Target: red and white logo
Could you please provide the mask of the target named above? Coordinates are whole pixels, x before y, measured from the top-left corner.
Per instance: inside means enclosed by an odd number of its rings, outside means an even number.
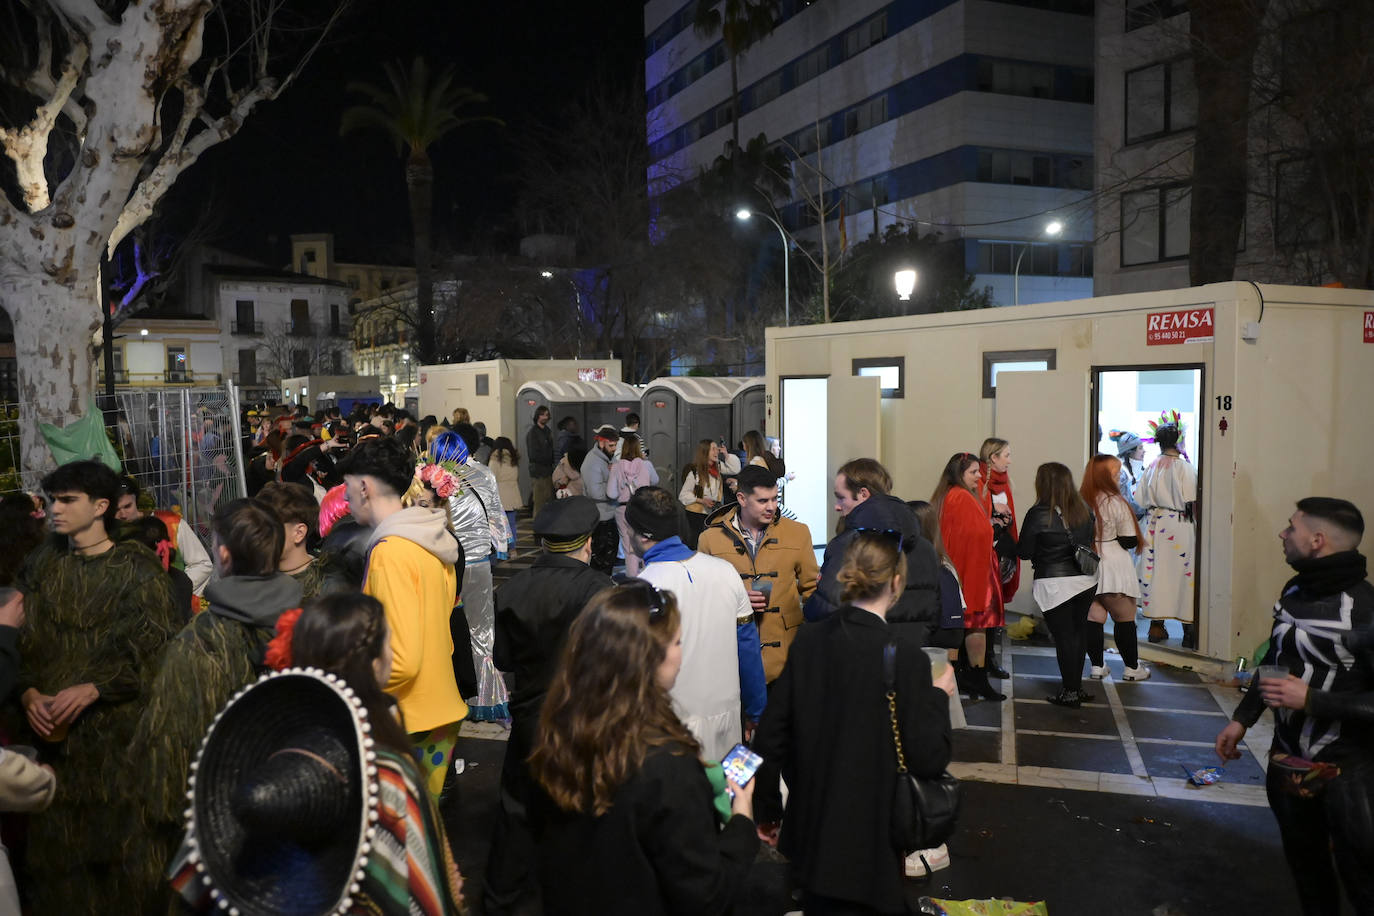
[[[599,367],[595,368],[579,368],[577,371],[579,381],[602,381],[607,379],[607,373],[605,367]]]
[[[1208,342],[1213,340],[1214,330],[1214,310],[1210,307],[1179,311],[1147,313],[1146,345],[1163,345],[1193,342]]]
[[[1364,313],[1363,336],[1364,343],[1374,343],[1374,312],[1368,311]]]

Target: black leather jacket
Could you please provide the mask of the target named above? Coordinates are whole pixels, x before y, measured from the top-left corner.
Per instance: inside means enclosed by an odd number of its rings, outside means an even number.
[[[1072,543],[1061,519],[1046,506],[1037,503],[1027,512],[1019,532],[1018,551],[1020,558],[1032,561],[1035,579],[1077,576],[1081,574],[1074,560],[1075,543],[1092,548],[1095,522],[1090,511],[1088,521],[1074,528]]]

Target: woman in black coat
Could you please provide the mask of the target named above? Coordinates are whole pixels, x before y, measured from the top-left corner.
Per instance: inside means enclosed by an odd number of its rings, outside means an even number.
[[[668,692],[678,675],[682,654],[680,619],[674,597],[634,578],[595,596],[571,626],[564,656],[545,701],[528,769],[545,797],[531,800],[531,825],[538,840],[538,866],[545,914],[672,914],[704,916],[729,912],[760,843],[752,817],[752,781],[745,789],[727,780],[717,763],[703,764],[698,742],[675,715]]]
[[[754,743],[755,750],[780,766],[790,792],[778,844],[801,881],[806,914],[903,913],[903,853],[889,844],[890,815],[897,763],[882,672],[883,649],[891,641],[897,645],[897,708],[907,766],[916,775],[932,777],[941,773],[951,757],[949,698],[955,689],[952,667],[932,685],[930,663],[920,647],[890,626],[885,616],[903,591],[906,566],[899,539],[880,532],[855,532],[838,577],[846,605],[824,619],[804,626],[792,646],[786,666],[775,683]]]
[[[1033,595],[1044,616],[1055,643],[1061,678],[1061,689],[1046,698],[1052,704],[1073,708],[1095,698],[1081,689],[1088,614],[1097,590],[1097,576],[1083,576],[1075,560],[1076,544],[1093,549],[1094,516],[1074,485],[1071,472],[1062,464],[1052,462],[1040,465],[1036,477],[1036,503],[1027,513],[1021,526],[1018,547],[1020,558],[1032,561],[1034,573]]]

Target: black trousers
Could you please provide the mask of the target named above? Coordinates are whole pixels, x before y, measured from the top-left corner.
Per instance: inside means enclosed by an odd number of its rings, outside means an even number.
[[[493,831],[483,890],[483,912],[489,916],[499,916],[514,911],[517,905],[526,894],[538,895],[535,871],[536,843],[527,822],[524,805],[511,796],[503,787],[500,794]]]
[[[1085,655],[1085,637],[1089,611],[1096,593],[1095,584],[1057,606],[1043,612],[1055,644],[1057,661],[1061,676],[1062,685],[1065,689],[1076,690],[1081,688],[1083,663]]]
[[[1366,761],[1361,769],[1345,772],[1329,782],[1320,796],[1308,800],[1285,794],[1278,786],[1276,770],[1270,770],[1266,788],[1270,805],[1279,826],[1285,855],[1297,888],[1305,916],[1322,916],[1341,912],[1339,903],[1341,883],[1358,916],[1374,916],[1374,761]]]
[[[754,808],[756,824],[776,824],[782,821],[784,811],[781,793],[780,769],[776,763],[766,760],[755,773]],[[766,686],[768,702],[771,702],[774,682],[769,682]]]
[[[599,522],[591,534],[592,554],[589,566],[610,576],[615,563],[619,544],[619,532],[615,518]]]

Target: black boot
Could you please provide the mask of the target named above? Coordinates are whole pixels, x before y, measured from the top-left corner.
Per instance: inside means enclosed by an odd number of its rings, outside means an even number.
[[[1182,647],[1188,649],[1197,649],[1197,634],[1195,624],[1189,623],[1182,623],[1182,629],[1183,633],[1181,643]]]
[[[973,689],[970,679],[970,666],[961,658],[955,660],[952,664],[954,669],[956,681],[957,692],[972,695]]]
[[[1007,679],[1011,675],[1000,664],[998,657],[1001,641],[1002,628],[992,628],[986,632],[986,664],[988,677],[999,679]]]
[[[970,667],[969,672],[970,687],[969,692],[970,696],[997,701],[1005,701],[1006,696],[991,686],[988,679],[988,670],[984,667]]]
[[[1069,708],[1079,708],[1082,702],[1081,691],[1064,688],[1057,693],[1049,695],[1046,698],[1049,703],[1059,706]]]

